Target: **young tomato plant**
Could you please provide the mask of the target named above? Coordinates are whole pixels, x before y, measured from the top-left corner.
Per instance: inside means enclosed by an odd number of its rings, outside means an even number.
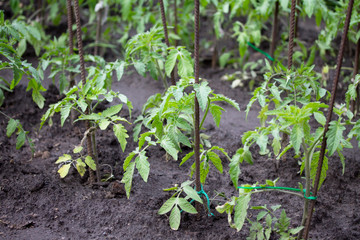
[[[254,144],[258,145],[261,155],[270,155],[274,154],[278,159],[285,153],[291,149],[295,151],[295,157],[300,158],[300,173],[305,172],[305,186],[299,183],[300,188],[298,191],[305,193],[293,193],[294,189],[285,192],[294,194],[304,198],[304,211],[301,226],[303,225],[307,217],[308,202],[312,197],[310,192],[311,186],[313,186],[319,159],[320,148],[324,132],[325,119],[322,109],[328,107],[327,105],[317,101],[326,95],[326,90],[321,88],[314,73],[311,68],[302,66],[294,71],[282,72],[281,66],[265,75],[265,83],[254,91],[254,96],[250,101],[247,112],[255,101],[258,101],[262,108],[259,114],[261,126],[252,131],[245,132],[242,138],[242,146],[233,157],[230,164],[230,176],[235,187],[238,188],[238,178],[240,174],[240,169],[239,164],[245,161],[253,163],[250,147]],[[355,124],[350,122],[353,116],[351,112],[346,112],[343,106],[338,109],[333,109],[339,118],[331,122],[327,136],[327,154],[330,156],[337,152],[345,168],[345,162],[342,153],[343,149],[352,147],[349,139],[344,139],[343,134],[345,129],[344,125]],[[239,187],[239,197],[235,197],[228,203],[233,207],[228,209],[228,213],[234,211],[235,222],[232,226],[239,230],[242,228],[249,202],[252,194],[266,190],[279,190],[284,189],[275,187],[275,182],[271,181],[267,181],[266,185],[243,185]],[[280,133],[282,132],[290,135],[290,140],[285,148],[281,149],[281,142]],[[323,164],[319,188],[325,179],[328,166],[328,160],[326,156]],[[316,127],[312,128],[315,125],[310,123],[313,119],[317,122]],[[345,112],[348,120],[344,120],[343,115]],[[353,129],[353,133],[357,132],[356,125]],[[274,106],[275,110],[269,110],[270,106]],[[268,145],[271,145],[272,151],[268,149]],[[354,137],[350,133],[349,137]],[[268,138],[272,134],[272,139]]]
[[[173,187],[168,189],[164,189],[164,191],[176,191],[162,206],[159,210],[157,214],[161,215],[165,214],[171,211],[169,219],[170,227],[174,230],[178,230],[181,220],[181,210],[191,214],[196,214],[197,212],[195,208],[191,204],[188,200],[191,199],[200,203],[204,203],[196,191],[190,186],[194,181],[187,181],[178,186],[177,184]],[[183,192],[187,195],[185,198],[180,196]]]
[[[114,105],[101,112],[96,112],[96,107],[103,101],[111,102],[116,99],[127,105],[131,117],[132,104],[125,95],[115,92],[111,90],[107,90],[106,86],[111,86],[112,71],[118,68],[118,62],[105,64],[104,69],[100,69],[96,67],[91,67],[89,70],[88,80],[84,86],[81,82],[69,90],[64,98],[56,104],[52,104],[42,118],[41,127],[47,120],[52,125],[52,117],[56,112],[60,112],[61,118],[61,127],[64,124],[70,113],[71,109],[75,110],[80,114],[76,121],[83,120],[87,120],[91,122],[91,126],[90,130],[94,132],[97,129],[105,130],[110,126],[112,126],[113,131],[120,144],[123,151],[124,151],[127,143],[128,134],[122,122],[130,123],[126,119],[119,116],[119,112],[122,110],[123,104]],[[81,159],[73,160],[69,155],[65,157],[60,157],[57,163],[67,163],[63,166],[66,171],[62,171],[61,177],[65,176],[71,164],[75,161],[79,164],[81,170],[79,171],[80,175],[83,175],[83,171],[82,167],[85,167]],[[86,156],[85,161],[87,158],[89,162],[95,160],[95,167],[93,167],[92,163],[84,162],[92,169],[99,169],[96,151],[94,155],[95,159],[92,159],[91,156]],[[95,134],[90,133],[90,131],[86,131],[83,135],[92,134],[94,149],[96,150]],[[76,146],[73,153],[80,153],[79,147],[83,144]],[[86,109],[90,109],[88,114],[85,113]]]
[[[39,108],[43,108],[45,100],[41,93],[46,90],[41,83],[43,76],[43,72],[35,69],[31,64],[21,60],[21,55],[25,50],[23,45],[27,38],[35,41],[38,37],[38,33],[34,27],[26,24],[22,21],[18,20],[13,21],[5,20],[4,16],[4,12],[0,9],[0,55],[2,59],[0,62],[0,72],[8,70],[12,70],[12,79],[5,79],[4,77],[0,77],[0,107],[1,107],[5,99],[4,91],[12,92],[15,87],[19,84],[24,74],[28,76],[29,80],[26,91],[32,90],[32,98]],[[24,130],[20,121],[13,118],[0,111],[0,113],[8,119],[8,122],[6,130],[6,134],[9,138],[16,131],[17,136],[16,143],[16,149],[20,149],[27,140],[33,155],[35,149],[31,139],[28,135],[28,131]],[[17,49],[13,47],[17,45]],[[26,47],[26,41],[25,43],[25,49]]]

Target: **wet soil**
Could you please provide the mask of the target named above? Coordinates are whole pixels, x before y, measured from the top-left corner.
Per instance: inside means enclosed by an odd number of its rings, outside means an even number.
[[[250,224],[246,223],[242,231],[238,232],[229,227],[226,215],[217,213],[215,207],[224,201],[220,198],[213,199],[219,191],[230,197],[236,194],[228,173],[228,161],[223,157],[224,174],[211,170],[204,189],[211,199],[211,210],[215,216],[209,217],[204,213],[198,220],[194,215],[183,214],[179,231],[172,231],[169,226],[167,216],[157,214],[158,210],[171,194],[162,190],[189,179],[189,162],[180,167],[178,162],[165,160],[165,151],[157,147],[152,147],[148,153],[151,168],[148,182],[144,183],[137,172],[134,177],[130,200],[126,198],[119,182],[123,176],[122,164],[128,153],[137,146],[130,137],[125,153],[121,151],[120,146],[111,131],[98,131],[97,136],[100,164],[108,164],[113,168],[115,178],[106,186],[90,186],[73,168],[65,179],[60,179],[55,162],[60,155],[71,152],[74,146],[80,142],[84,128],[81,124],[73,125],[68,121],[61,128],[59,116],[55,117],[53,127],[46,125],[39,131],[39,123],[49,104],[56,102],[61,98],[56,88],[48,84],[48,90],[45,94],[46,102],[44,109],[38,109],[31,99],[31,94],[22,87],[17,87],[13,93],[7,94],[5,102],[0,109],[11,117],[19,119],[35,143],[36,152],[33,158],[27,145],[19,150],[15,150],[15,137],[6,137],[7,119],[0,115],[0,239],[9,240],[112,239],[244,239],[248,236]],[[346,163],[345,173],[342,175],[342,166],[337,156],[330,157],[328,175],[319,194],[311,227],[310,239],[360,239],[360,159],[358,145],[353,142],[354,148],[345,151]],[[241,136],[245,131],[253,129],[259,125],[257,117],[258,107],[254,106],[246,121],[244,110],[251,96],[249,89],[231,89],[229,84],[219,80],[224,74],[232,70],[213,70],[204,67],[201,71],[201,76],[207,79],[214,90],[236,100],[240,105],[242,113],[224,105],[225,112],[219,129],[210,119],[205,124],[205,133],[211,136],[212,144],[225,148],[231,157],[241,145]],[[295,187],[304,180],[299,173],[298,160],[290,158],[286,161],[280,163],[280,168],[276,169],[273,158],[259,155],[259,149],[253,148],[254,165],[242,164],[239,184],[261,182],[266,180],[279,178],[278,186]],[[148,78],[143,78],[134,73],[123,77],[122,81],[114,83],[113,88],[127,95],[134,105],[133,120],[139,115],[142,105],[151,94],[164,91],[160,83]],[[253,195],[251,205],[274,205],[281,204],[290,218],[292,227],[298,226],[301,220],[303,199],[281,193],[268,193]],[[127,126],[127,130],[132,134],[132,126]],[[103,167],[103,175],[109,169]],[[254,210],[251,218],[257,215]],[[271,239],[278,239],[274,234]],[[187,154],[185,150],[180,156]]]

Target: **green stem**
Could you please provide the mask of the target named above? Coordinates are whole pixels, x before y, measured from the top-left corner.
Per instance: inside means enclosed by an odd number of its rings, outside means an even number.
[[[259,190],[252,192],[251,193],[251,194],[264,192],[271,191],[276,191],[289,194],[295,195],[299,197],[303,198],[303,195],[299,193],[289,191],[276,189],[262,189],[264,190]]]
[[[210,99],[208,96],[208,101],[207,105],[206,110],[203,117],[201,122],[199,128],[201,131],[204,122],[207,116],[210,106]]]
[[[302,145],[305,156],[305,173],[306,189],[305,196],[308,197],[310,196],[311,179],[310,178],[310,167],[312,154],[313,150],[311,149],[307,149],[306,146],[305,141],[303,138]],[[309,203],[309,199],[305,198],[304,201],[303,214],[301,224],[301,226],[304,226],[308,216],[307,211],[308,213]],[[303,234],[303,231],[300,231],[297,239],[300,240]],[[314,146],[316,141],[314,141],[314,144],[310,147],[313,147]]]

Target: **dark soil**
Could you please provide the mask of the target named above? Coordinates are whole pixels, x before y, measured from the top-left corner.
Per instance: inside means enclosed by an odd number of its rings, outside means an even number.
[[[6,137],[7,120],[0,114],[0,239],[11,240],[104,239],[247,239],[250,225],[246,223],[242,231],[238,232],[228,226],[227,217],[216,212],[215,207],[223,202],[219,200],[212,200],[211,208],[215,216],[209,217],[204,213],[199,221],[194,215],[183,214],[179,231],[170,230],[167,216],[158,216],[157,211],[171,194],[162,190],[189,179],[190,162],[179,168],[179,162],[165,161],[165,152],[158,147],[152,147],[148,153],[151,169],[148,183],[144,183],[139,175],[135,172],[131,196],[129,201],[124,194],[120,181],[123,174],[122,165],[125,158],[136,146],[130,137],[125,154],[121,151],[118,142],[110,131],[98,132],[97,136],[100,164],[110,164],[114,170],[115,179],[107,186],[90,186],[73,168],[65,179],[60,179],[55,162],[57,158],[65,153],[70,153],[75,145],[79,144],[83,130],[82,124],[73,126],[67,121],[61,129],[59,116],[55,117],[53,127],[46,125],[39,131],[39,122],[48,105],[61,99],[55,87],[49,86],[45,96],[47,100],[44,109],[38,109],[31,99],[31,94],[22,87],[7,95],[4,105],[0,109],[13,118],[19,119],[35,143],[36,153],[33,159],[27,146],[15,151],[15,137]],[[354,143],[355,148],[345,151],[346,163],[345,175],[342,175],[342,166],[337,156],[330,158],[327,177],[319,194],[309,236],[313,239],[360,239],[360,159],[358,145]],[[239,184],[252,183],[279,178],[278,186],[297,187],[299,182],[303,182],[297,159],[289,159],[281,164],[277,171],[274,162],[271,158],[260,156],[257,148],[253,148],[254,165],[242,164]],[[206,134],[210,135],[212,144],[225,148],[231,157],[241,145],[241,136],[245,131],[253,129],[259,125],[256,106],[251,111],[246,122],[244,112],[239,112],[225,105],[226,112],[218,129],[210,119],[205,124]],[[134,105],[134,119],[139,115],[142,105],[150,95],[163,91],[161,83],[132,74],[115,83],[113,88],[127,95]],[[301,220],[303,200],[295,196],[272,192],[254,195],[251,205],[274,205],[281,204],[291,219],[291,227],[297,227]],[[208,69],[201,70],[201,75],[208,80],[215,91],[236,100],[244,111],[250,98],[250,92],[239,88],[231,89],[229,84],[222,82],[219,78],[230,70],[214,71]],[[231,182],[228,172],[228,161],[223,157],[224,174],[220,174],[212,168],[204,188],[211,199],[216,195],[215,191],[225,193],[228,198],[237,194]],[[127,126],[130,136],[132,127]],[[101,172],[105,173],[108,169],[104,167]],[[257,212],[251,212],[253,219]]]

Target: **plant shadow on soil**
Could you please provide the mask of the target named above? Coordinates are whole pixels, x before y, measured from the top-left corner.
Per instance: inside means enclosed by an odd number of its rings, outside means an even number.
[[[121,152],[120,147],[112,132],[108,131],[98,131],[97,136],[100,163],[112,166],[116,178],[107,186],[90,187],[73,168],[65,179],[60,179],[55,162],[63,153],[71,153],[74,146],[79,144],[84,129],[81,123],[73,126],[67,121],[61,129],[59,116],[55,117],[53,127],[46,125],[39,131],[39,122],[48,105],[61,99],[55,86],[48,86],[48,90],[45,94],[46,106],[41,110],[36,107],[31,98],[31,94],[22,87],[17,88],[13,93],[7,94],[5,102],[0,110],[12,117],[20,120],[25,130],[29,131],[36,147],[35,158],[31,158],[31,154],[27,145],[17,152],[15,148],[15,137],[6,137],[7,120],[0,115],[0,239],[8,240],[107,239],[247,239],[250,225],[246,223],[242,231],[238,232],[228,226],[227,215],[216,213],[215,206],[224,202],[215,200],[211,201],[211,209],[215,216],[209,218],[205,212],[199,220],[193,215],[183,214],[179,231],[172,231],[169,226],[167,217],[157,215],[157,211],[171,194],[162,190],[189,179],[189,162],[179,168],[179,162],[165,161],[165,152],[158,147],[152,147],[148,153],[151,168],[148,183],[144,183],[139,175],[135,172],[130,200],[127,199],[122,188],[118,188],[117,182],[123,177],[122,164],[126,156],[137,146],[130,137],[125,153]],[[329,169],[318,199],[311,227],[310,239],[360,239],[360,159],[358,146],[345,152],[346,170],[343,176],[341,163],[337,156],[329,158]],[[244,110],[251,96],[249,91],[232,88],[218,79],[228,70],[216,71],[207,68],[200,71],[215,91],[236,100],[242,109],[240,113],[227,106],[219,129],[210,119],[205,122],[205,133],[211,136],[212,144],[225,148],[231,157],[240,146],[242,133],[258,126],[257,112],[259,108],[255,106],[246,120]],[[239,184],[261,182],[270,179],[280,178],[277,186],[297,187],[302,178],[299,172],[298,159],[289,159],[281,164],[277,171],[274,162],[270,157],[258,155],[258,148],[253,148],[254,165],[242,164]],[[115,83],[113,88],[127,95],[134,105],[133,120],[138,116],[142,105],[150,95],[163,91],[161,84],[149,78],[142,78],[132,74]],[[297,227],[301,219],[303,201],[298,197],[281,193],[268,193],[253,195],[251,205],[255,206],[267,204],[269,206],[281,204],[292,221],[290,226]],[[218,173],[212,168],[204,188],[211,199],[216,195],[215,191],[224,193],[229,197],[237,194],[231,182],[228,172],[228,160],[223,157],[224,174]],[[126,126],[130,136],[132,133],[131,126]],[[105,173],[108,169],[104,167],[101,172]],[[186,154],[185,149],[180,158]]]

